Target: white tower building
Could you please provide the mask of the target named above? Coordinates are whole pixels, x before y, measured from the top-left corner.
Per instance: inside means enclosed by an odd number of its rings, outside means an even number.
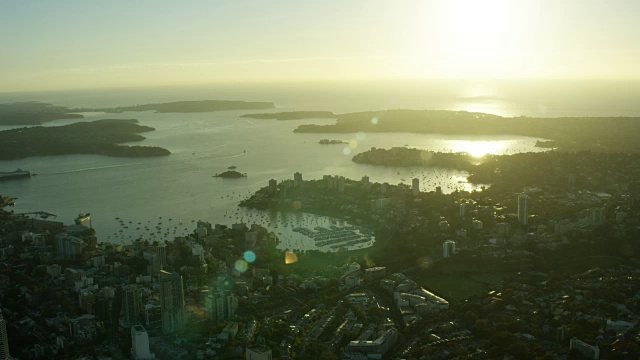
[[[132,359],[137,360],[155,359],[155,354],[150,352],[149,343],[149,339],[148,334],[146,330],[142,325],[136,325],[131,328],[131,338],[132,342],[131,355]]]
[[[449,240],[448,240],[443,243],[443,257],[447,258],[455,254],[456,252],[456,245],[455,241]]]

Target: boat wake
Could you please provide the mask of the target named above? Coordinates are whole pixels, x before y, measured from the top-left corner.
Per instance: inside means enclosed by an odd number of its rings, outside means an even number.
[[[60,172],[42,173],[37,174],[41,176],[52,175],[58,175],[63,174],[80,172],[98,170],[106,169],[123,167],[141,165],[147,163],[141,162],[139,163],[121,164],[115,165],[111,165],[95,167],[90,167],[86,168],[74,169]]]

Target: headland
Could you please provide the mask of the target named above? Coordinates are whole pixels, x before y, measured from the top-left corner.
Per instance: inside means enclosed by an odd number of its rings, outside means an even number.
[[[63,126],[45,127],[40,126],[0,131],[0,146],[3,150],[0,154],[0,160],[10,160],[36,156],[79,154],[94,154],[121,157],[146,157],[165,156],[170,154],[169,150],[159,147],[117,145],[146,139],[140,133],[153,131],[154,128],[137,124],[137,120],[129,119],[106,119],[92,122],[81,122]]]

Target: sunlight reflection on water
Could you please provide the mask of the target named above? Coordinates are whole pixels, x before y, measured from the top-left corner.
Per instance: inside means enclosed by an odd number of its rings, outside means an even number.
[[[507,148],[510,141],[506,140],[488,141],[474,141],[458,140],[450,141],[452,148],[452,152],[465,152],[475,157],[481,157],[487,154],[499,154],[504,153]]]

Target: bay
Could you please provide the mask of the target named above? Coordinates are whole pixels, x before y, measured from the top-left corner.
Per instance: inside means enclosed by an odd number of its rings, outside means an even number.
[[[237,209],[238,202],[268,183],[269,179],[283,180],[292,178],[294,172],[301,172],[304,179],[320,179],[324,175],[338,175],[353,179],[369,176],[372,182],[409,183],[414,176],[420,178],[421,191],[431,191],[440,185],[445,192],[476,189],[483,184],[467,184],[465,172],[447,169],[379,167],[353,163],[352,156],[373,147],[385,148],[405,146],[437,151],[466,151],[477,156],[485,153],[506,154],[544,150],[533,146],[538,139],[513,136],[474,137],[400,133],[338,134],[297,134],[292,131],[300,124],[333,122],[326,119],[286,121],[247,119],[238,117],[252,111],[226,111],[207,113],[185,114],[134,112],[117,114],[87,113],[83,122],[107,118],[136,118],[141,124],[155,127],[155,131],[143,134],[147,139],[135,145],[161,146],[170,150],[172,155],[160,158],[119,158],[91,155],[47,156],[0,162],[0,172],[22,168],[37,173],[33,178],[0,182],[0,194],[18,197],[16,212],[46,211],[57,215],[57,220],[70,224],[79,213],[90,212],[100,241],[127,243],[140,236],[153,240],[168,240],[193,231],[197,220],[228,224],[241,221],[269,226],[284,238],[283,247],[298,246],[313,247],[282,226],[287,220],[251,210]],[[213,99],[259,101],[274,101],[278,106],[271,111],[323,110],[342,112],[395,108],[433,109],[483,111],[505,116],[634,115],[640,113],[637,98],[639,83],[627,82],[586,87],[584,83],[563,83],[545,91],[546,83],[431,82],[426,84],[373,83],[332,86],[277,85],[198,86],[178,88],[67,91],[40,93],[1,93],[0,102],[38,100],[73,107],[101,107],[184,100]],[[249,174],[245,179],[225,179],[211,177],[231,166]],[[344,140],[352,145],[318,145],[321,138]],[[313,217],[320,227],[335,223],[335,219]],[[72,123],[79,120],[58,120],[45,125],[56,126]]]

